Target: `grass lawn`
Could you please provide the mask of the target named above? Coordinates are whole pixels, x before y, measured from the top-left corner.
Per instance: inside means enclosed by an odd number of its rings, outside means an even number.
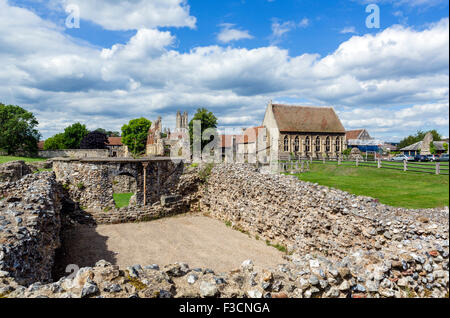
[[[317,163],[311,165],[311,171],[296,175],[302,180],[312,182],[346,191],[356,195],[361,195],[376,198],[382,203],[393,206],[409,208],[429,208],[449,206],[449,176],[410,172],[406,172],[386,169],[379,169],[367,167],[355,167],[337,166],[337,164],[321,164]]]
[[[5,163],[12,161],[24,161],[27,163],[33,162],[44,161],[47,159],[43,158],[33,158],[23,157],[5,156],[0,156],[0,164]]]
[[[113,196],[116,206],[116,207],[120,208],[129,206],[129,204],[131,197],[135,194],[133,193],[114,193]]]

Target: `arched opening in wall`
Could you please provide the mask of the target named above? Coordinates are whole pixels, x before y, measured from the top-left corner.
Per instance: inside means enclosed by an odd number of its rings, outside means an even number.
[[[327,153],[331,151],[331,140],[329,136],[326,138],[326,151]]]
[[[125,172],[121,172],[113,176],[112,182],[113,190],[113,197],[117,208],[119,208],[131,206],[136,204],[137,181],[135,176],[129,173]]]
[[[288,136],[285,136],[284,139],[284,152],[288,152],[289,150],[289,140]]]
[[[305,149],[306,153],[309,153],[310,151],[310,140],[309,136],[307,136],[305,142]]]

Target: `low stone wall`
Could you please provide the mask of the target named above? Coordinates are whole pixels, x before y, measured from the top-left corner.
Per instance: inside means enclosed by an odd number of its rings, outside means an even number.
[[[137,188],[136,179],[132,177],[125,175],[118,175],[120,176],[116,176],[112,177],[113,193],[135,193],[137,192]]]
[[[202,195],[200,205],[203,212],[208,212],[213,217],[230,222],[237,229],[266,240],[272,244],[278,244],[286,246],[289,252],[301,255],[312,254],[337,268],[346,267],[351,272],[351,276],[359,279],[364,290],[371,288],[375,292],[389,294],[400,288],[409,288],[422,296],[431,294],[443,296],[448,292],[449,230],[449,214],[448,207],[443,209],[411,210],[391,207],[378,203],[375,199],[355,196],[342,191],[301,181],[292,176],[262,174],[250,165],[223,165],[214,167]],[[381,286],[384,277],[390,279],[392,283],[385,291]]]
[[[0,182],[12,182],[20,180],[22,177],[32,172],[30,168],[26,165],[24,161],[14,161],[3,164],[0,164]]]
[[[144,200],[147,205],[149,205],[159,201],[162,195],[176,194],[184,168],[183,163],[175,163],[170,160],[151,160],[147,161],[131,160],[102,159],[94,160],[85,159],[87,160],[54,159],[53,168],[56,174],[57,180],[63,184],[63,188],[67,191],[67,195],[74,201],[79,203],[83,207],[92,210],[114,209],[115,205],[113,198],[114,188],[114,181],[116,177],[125,175],[127,177],[133,178],[136,185],[136,206],[144,205]],[[144,178],[146,181],[144,186]]]
[[[85,211],[84,216],[93,220],[95,224],[114,224],[136,222],[144,222],[175,215],[188,212],[190,209],[190,200],[182,200],[169,205],[163,206],[157,203],[156,205],[137,208],[127,208],[115,209],[107,211]]]
[[[153,203],[155,204],[145,206],[132,204],[128,207],[120,208],[92,209],[80,207],[80,204],[73,204],[71,208],[66,208],[64,212],[72,219],[80,223],[109,224],[114,224],[134,222],[148,221],[191,211],[193,207],[199,200],[199,191],[200,181],[198,169],[186,169],[179,179],[177,186],[173,188],[173,195],[162,195],[160,201]]]
[[[36,282],[46,282],[51,281],[51,272],[54,259],[55,249],[59,247],[60,243],[59,233],[61,224],[60,219],[61,200],[62,194],[52,172],[45,172],[38,174],[31,174],[26,176],[18,182],[0,184],[0,276],[12,276],[20,283],[26,285]]]
[[[0,216],[5,216],[0,221],[0,297],[72,297],[76,298],[103,297],[248,297],[252,298],[269,297],[281,298],[340,297],[374,298],[389,297],[405,298],[416,297],[449,297],[449,272],[448,209],[410,210],[385,206],[370,198],[353,196],[345,192],[301,181],[289,176],[263,174],[249,165],[224,165],[216,165],[209,174],[202,170],[187,168],[179,179],[175,192],[181,196],[180,200],[162,197],[160,202],[145,207],[105,211],[95,210],[79,217],[90,218],[97,223],[116,223],[152,219],[192,208],[198,199],[197,211],[231,223],[233,227],[261,239],[281,249],[287,245],[286,262],[276,267],[257,270],[251,260],[244,261],[241,267],[228,273],[215,273],[214,269],[200,268],[191,269],[187,264],[178,263],[160,267],[154,264],[145,264],[122,268],[100,260],[93,268],[82,268],[74,278],[64,278],[52,284],[35,284],[26,288],[31,281],[49,281],[49,269],[58,240],[58,187],[52,173],[25,176],[20,182],[0,185]],[[29,232],[32,239],[23,240]],[[206,181],[201,191],[198,185]]]
[[[109,149],[69,149],[65,150],[43,150],[38,152],[38,156],[44,158],[57,158],[61,157],[80,158],[105,158],[109,157],[110,153]]]

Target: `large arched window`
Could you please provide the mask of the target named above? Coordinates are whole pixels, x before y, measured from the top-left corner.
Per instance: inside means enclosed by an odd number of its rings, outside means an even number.
[[[306,152],[310,152],[310,138],[311,137],[307,136],[305,142],[305,150]]]
[[[330,152],[331,148],[331,141],[329,135],[326,139],[326,152]]]
[[[336,139],[336,152],[340,152],[340,139],[338,136]]]
[[[289,151],[289,140],[288,136],[285,136],[284,141],[284,151],[287,152]]]
[[[316,152],[320,152],[321,150],[321,143],[320,145],[321,141],[319,135],[316,139],[316,147],[315,145]]]
[[[299,152],[300,150],[300,143],[298,135],[295,139],[294,144],[294,150],[295,152]]]

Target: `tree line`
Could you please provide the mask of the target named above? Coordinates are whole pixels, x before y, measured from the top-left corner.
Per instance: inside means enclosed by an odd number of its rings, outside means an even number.
[[[123,125],[120,132],[99,128],[90,132],[84,124],[77,122],[65,128],[63,132],[56,134],[44,141],[44,150],[83,149],[106,149],[108,145],[108,137],[122,137],[121,142],[128,147],[129,151],[134,155],[139,155],[145,153],[148,132],[153,122],[143,117],[130,120],[128,124]],[[5,105],[0,103],[0,152],[3,151],[10,155],[20,154],[30,156],[36,155],[38,150],[38,145],[41,135],[37,130],[38,122],[33,114],[18,106],[12,105]],[[192,145],[193,137],[193,121],[198,120],[201,122],[201,131],[211,128],[217,128],[217,119],[213,113],[204,108],[199,108],[189,124],[189,133]],[[202,148],[210,141],[201,140]]]
[[[435,130],[426,131],[422,131],[420,130],[416,132],[416,134],[408,136],[401,140],[397,147],[399,149],[401,149],[407,147],[423,140],[427,134],[427,133],[431,133],[433,137],[433,141],[440,141],[442,140],[442,136],[434,129]],[[437,153],[433,142],[431,142],[430,145],[430,152],[433,154]],[[448,150],[448,144],[444,142],[444,147],[447,152]]]
[[[77,122],[65,128],[63,132],[56,134],[45,141],[44,146],[44,150],[77,149],[105,149],[108,144],[108,137],[122,137],[122,143],[128,147],[130,152],[135,155],[139,155],[145,153],[146,143],[148,135],[152,122],[144,117],[131,120],[121,128],[121,132],[107,130],[103,128],[99,128],[93,131],[89,131],[84,124]],[[5,105],[0,102],[0,152],[4,152],[8,155],[20,154],[23,155],[36,155],[38,150],[38,145],[41,135],[37,129],[38,122],[33,114],[19,106],[13,105]],[[199,108],[192,119],[189,123],[189,133],[191,144],[193,144],[193,123],[196,119],[201,122],[201,132],[209,128],[217,128],[217,118],[213,113],[204,108]],[[415,134],[408,136],[401,140],[398,146],[399,149],[403,148],[423,140],[425,136],[428,132],[432,133],[434,141],[439,141],[443,137],[435,130],[419,131]],[[210,142],[207,140],[201,140],[202,148]],[[448,143],[443,146],[448,149]],[[431,149],[432,151],[434,146],[432,143]]]

